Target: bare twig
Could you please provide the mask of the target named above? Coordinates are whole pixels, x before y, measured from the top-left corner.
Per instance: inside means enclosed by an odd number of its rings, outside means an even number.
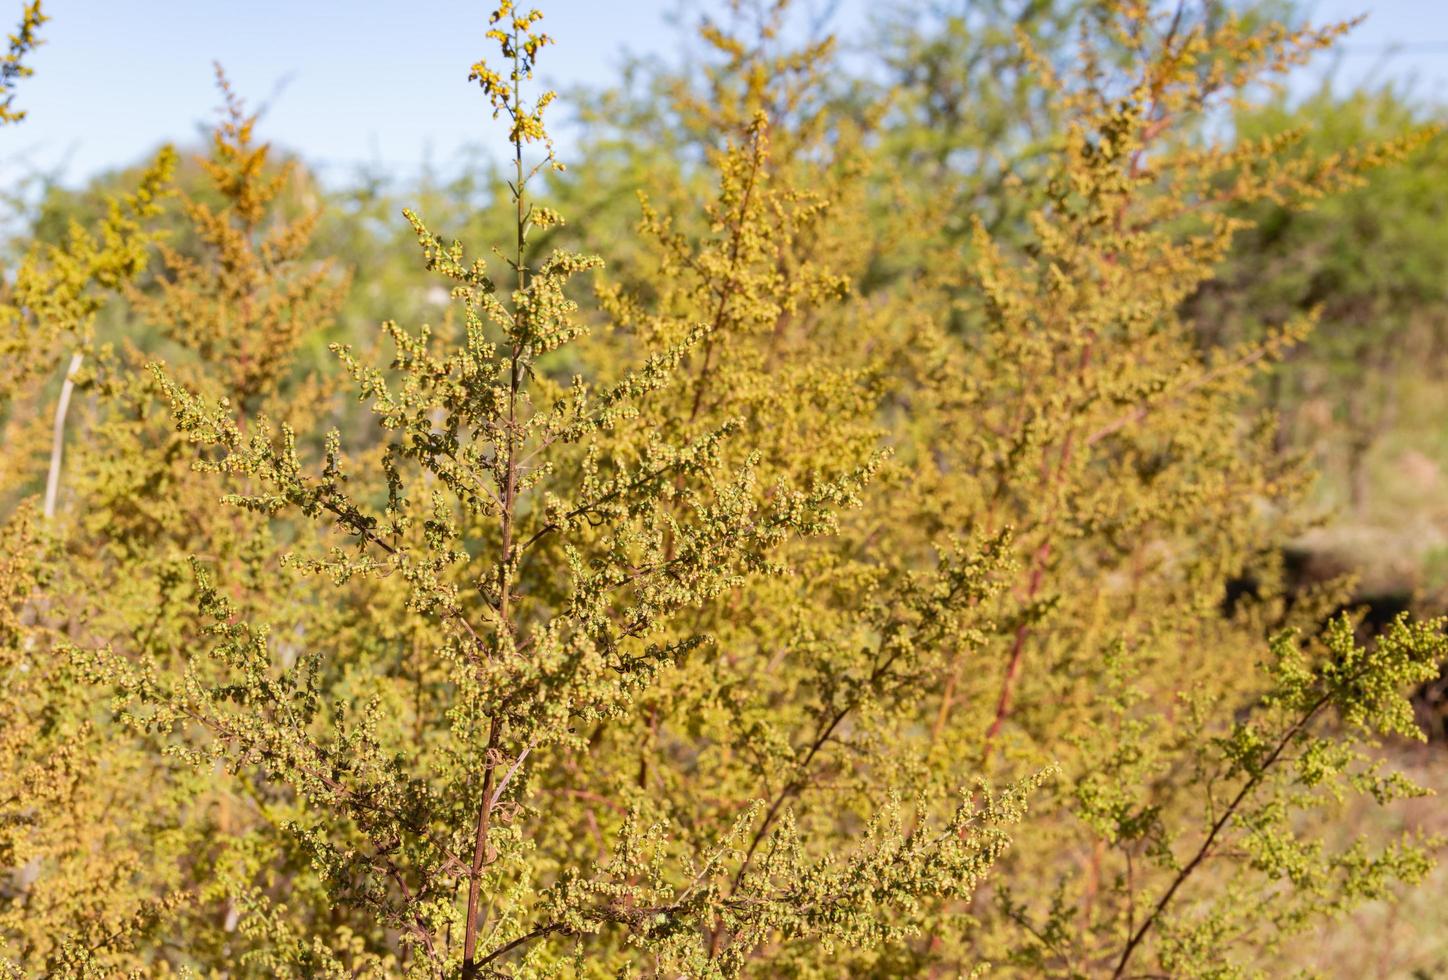
[[[65,421],[74,386],[74,376],[83,363],[83,352],[77,351],[71,357],[62,386],[55,413],[53,441],[43,511],[45,518],[49,519],[54,516],[60,481],[60,475],[63,453]]]

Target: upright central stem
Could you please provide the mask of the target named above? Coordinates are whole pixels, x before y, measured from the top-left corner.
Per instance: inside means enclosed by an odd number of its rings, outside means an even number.
[[[517,640],[510,609],[515,507],[518,492],[517,437],[517,406],[526,324],[520,323],[518,305],[515,298],[510,346],[508,407],[503,440],[503,472],[500,521],[501,537],[498,588],[499,637]],[[504,723],[500,713],[491,718],[488,741],[484,754],[485,771],[478,814],[468,896],[465,929],[463,975],[466,980],[477,976],[477,943],[484,916],[480,906],[482,869],[495,858],[489,839],[495,780],[494,756],[502,740]],[[519,57],[519,33],[515,22],[513,34],[513,96],[515,175],[513,188],[516,210],[516,297],[520,300],[528,282],[524,259],[528,216],[525,207],[522,129],[518,126],[517,115],[521,110],[521,80],[523,72]],[[517,645],[511,641],[507,646],[511,650]]]

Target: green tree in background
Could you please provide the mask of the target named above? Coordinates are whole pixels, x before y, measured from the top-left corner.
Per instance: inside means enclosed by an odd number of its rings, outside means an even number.
[[[1284,414],[1284,438],[1312,449],[1325,439],[1341,453],[1348,505],[1360,513],[1371,496],[1368,456],[1416,380],[1437,379],[1445,354],[1445,314],[1448,310],[1448,249],[1444,249],[1445,203],[1439,190],[1448,155],[1440,136],[1408,160],[1375,173],[1365,185],[1301,211],[1270,203],[1251,211],[1254,228],[1239,238],[1227,270],[1192,303],[1208,343],[1233,342],[1286,315],[1316,308],[1320,316],[1312,339],[1272,381],[1272,405]],[[1338,97],[1327,89],[1298,104],[1281,103],[1243,116],[1236,125],[1246,139],[1294,131],[1303,133],[1302,151],[1322,154],[1346,152],[1369,141],[1421,124],[1424,112],[1388,88]],[[1313,408],[1326,405],[1335,418]]]

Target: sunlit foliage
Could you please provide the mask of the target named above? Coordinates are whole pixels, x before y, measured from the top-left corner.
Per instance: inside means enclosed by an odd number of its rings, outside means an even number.
[[[1424,877],[1433,845],[1404,833],[1342,842],[1339,813],[1351,797],[1386,807],[1421,791],[1377,756],[1379,741],[1419,735],[1404,692],[1438,673],[1443,624],[1402,620],[1368,643],[1334,610],[1341,588],[1283,594],[1279,547],[1301,524],[1304,460],[1279,453],[1253,381],[1312,329],[1307,309],[1205,351],[1182,305],[1210,285],[1256,208],[1295,209],[1351,187],[1430,138],[1411,127],[1330,155],[1308,152],[1296,130],[1219,135],[1210,121],[1342,34],[1190,5],[1083,3],[1074,40],[1061,35],[1065,9],[1043,8],[951,80],[1001,66],[979,132],[905,77],[895,106],[863,108],[829,37],[791,42],[788,4],[740,5],[704,24],[695,70],[654,79],[651,108],[614,115],[612,134],[665,119],[669,161],[643,164],[604,135],[567,174],[555,154],[534,69],[551,51],[540,13],[500,0],[469,78],[505,129],[508,165],[488,201],[502,217],[405,212],[418,278],[387,294],[367,293],[374,255],[351,277],[298,167],[277,161],[223,77],[223,116],[190,184],[174,189],[172,150],[60,241],[35,240],[0,286],[4,397],[0,543],[0,963],[16,975],[595,976],[1243,976],[1291,968],[1290,938]],[[585,169],[644,185],[631,225],[607,222],[621,208]],[[396,292],[398,312],[371,336],[353,335],[355,316]],[[549,198],[607,203],[575,232]],[[503,229],[498,241],[455,241],[447,226]],[[1225,583],[1250,574],[1256,593],[1224,607]],[[338,336],[320,369],[309,352]]]

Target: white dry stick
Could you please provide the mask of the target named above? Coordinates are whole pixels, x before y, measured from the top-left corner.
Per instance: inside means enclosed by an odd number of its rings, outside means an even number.
[[[54,516],[60,480],[60,474],[63,452],[65,420],[74,386],[74,376],[83,363],[83,354],[78,351],[72,355],[63,383],[56,409],[51,457],[44,504],[44,516],[48,519]]]
[[[531,751],[537,740],[536,734],[529,742],[507,772],[493,793],[488,803],[488,807],[490,811],[495,807],[508,783]]]

